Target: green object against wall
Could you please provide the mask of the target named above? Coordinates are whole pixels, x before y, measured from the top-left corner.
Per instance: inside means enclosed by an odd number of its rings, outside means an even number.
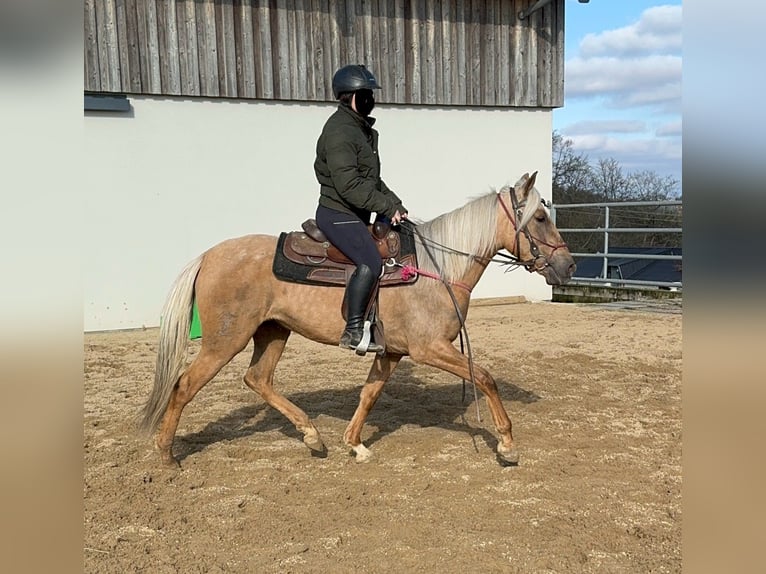
[[[193,339],[197,339],[202,337],[202,331],[196,301],[193,304],[192,315],[192,319],[190,329],[189,338],[193,340]]]

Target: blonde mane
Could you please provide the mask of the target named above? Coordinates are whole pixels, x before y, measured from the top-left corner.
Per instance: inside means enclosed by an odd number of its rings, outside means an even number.
[[[425,271],[438,274],[448,281],[456,281],[465,275],[473,261],[473,256],[489,258],[496,254],[497,212],[497,204],[498,192],[493,191],[472,200],[462,207],[441,215],[430,221],[418,224],[415,237],[418,266]],[[519,229],[523,229],[534,215],[541,202],[539,192],[533,187],[530,191],[524,206]],[[510,195],[512,186],[504,186],[499,193],[509,211],[513,210]],[[516,187],[525,180],[517,182]]]

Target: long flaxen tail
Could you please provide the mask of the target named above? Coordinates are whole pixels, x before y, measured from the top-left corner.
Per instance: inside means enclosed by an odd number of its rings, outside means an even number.
[[[153,433],[157,429],[168,406],[173,389],[179,378],[186,362],[194,296],[194,284],[204,256],[200,255],[186,266],[176,279],[172,286],[162,311],[160,333],[157,356],[154,385],[151,393],[139,416],[139,430],[146,434]]]

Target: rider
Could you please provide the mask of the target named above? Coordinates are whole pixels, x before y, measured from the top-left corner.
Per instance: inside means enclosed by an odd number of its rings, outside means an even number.
[[[320,186],[320,195],[316,212],[316,223],[328,239],[357,266],[346,286],[347,322],[340,340],[340,348],[356,349],[362,339],[366,312],[382,270],[382,262],[376,246],[366,226],[371,220],[372,211],[396,225],[408,215],[399,197],[381,180],[378,150],[378,132],[372,127],[376,119],[369,116],[375,105],[373,89],[381,89],[372,73],[364,65],[346,65],[335,72],[332,82],[333,94],[340,103],[337,109],[326,122],[316,145],[315,173]],[[367,352],[380,352],[384,348],[372,341],[367,348]]]

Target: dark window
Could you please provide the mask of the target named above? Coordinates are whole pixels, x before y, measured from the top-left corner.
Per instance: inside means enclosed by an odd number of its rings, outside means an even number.
[[[130,102],[125,94],[121,94],[86,93],[84,97],[84,111],[119,112],[129,112],[131,108]]]

